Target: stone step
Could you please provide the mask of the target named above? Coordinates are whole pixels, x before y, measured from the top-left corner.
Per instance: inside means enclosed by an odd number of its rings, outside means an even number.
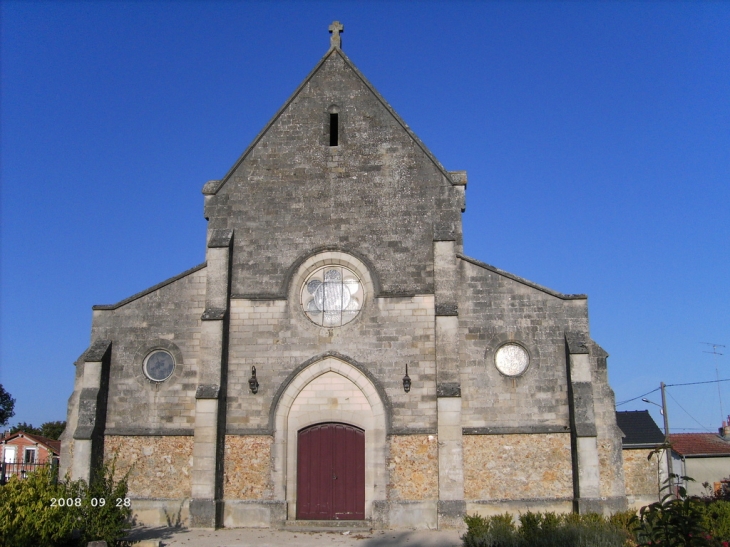
[[[293,520],[285,522],[284,529],[288,531],[299,532],[337,532],[341,533],[348,532],[352,533],[357,532],[369,532],[372,528],[372,522],[369,520]]]

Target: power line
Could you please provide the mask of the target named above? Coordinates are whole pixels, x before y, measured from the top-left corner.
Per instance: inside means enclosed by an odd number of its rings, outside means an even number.
[[[669,392],[669,395],[672,399],[684,412],[707,432],[711,432],[711,430],[702,424],[689,413]]]
[[[665,387],[677,387],[693,385],[708,384],[715,383],[726,382],[730,381],[730,377],[729,379],[722,379],[709,381],[695,382],[685,383],[669,384],[665,384]],[[659,390],[659,388],[655,388],[655,389],[651,391],[633,398],[615,404],[616,407],[623,405],[641,398],[646,396]]]
[[[730,381],[730,379],[720,379],[716,380],[699,382],[684,383],[674,384],[666,384],[666,387],[673,387],[682,386],[693,385],[704,384],[717,383]]]
[[[661,388],[655,388],[655,389],[651,391],[633,398],[616,404],[615,406],[617,407],[633,401],[641,398],[646,396],[659,390]]]

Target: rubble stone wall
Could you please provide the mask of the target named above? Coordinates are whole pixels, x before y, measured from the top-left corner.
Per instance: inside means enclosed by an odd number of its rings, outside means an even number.
[[[573,497],[573,483],[570,438],[570,434],[556,433],[558,434],[468,435],[463,436],[464,456],[464,478],[465,500],[507,500],[561,498]]]

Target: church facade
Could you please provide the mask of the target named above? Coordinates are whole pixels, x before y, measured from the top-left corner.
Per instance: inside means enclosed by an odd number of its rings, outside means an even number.
[[[332,23],[331,48],[223,178],[204,184],[204,214],[208,222],[206,262],[118,303],[94,306],[90,347],[79,357],[63,441],[62,470],[88,480],[102,459],[115,460],[118,472],[129,472],[130,497],[139,521],[151,524],[184,523],[193,527],[239,526],[282,527],[301,520],[361,520],[376,528],[444,528],[461,526],[464,515],[543,510],[605,512],[626,508],[620,432],[616,424],[613,393],[607,382],[607,355],[590,337],[585,295],[564,295],[463,255],[461,214],[465,209],[466,172],[446,170],[342,52],[339,23]]]

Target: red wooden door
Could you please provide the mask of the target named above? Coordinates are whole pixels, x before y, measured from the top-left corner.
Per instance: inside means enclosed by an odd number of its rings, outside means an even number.
[[[301,520],[364,520],[365,490],[365,444],[364,431],[353,426],[336,423],[314,425],[298,432],[297,487],[297,518]]]

